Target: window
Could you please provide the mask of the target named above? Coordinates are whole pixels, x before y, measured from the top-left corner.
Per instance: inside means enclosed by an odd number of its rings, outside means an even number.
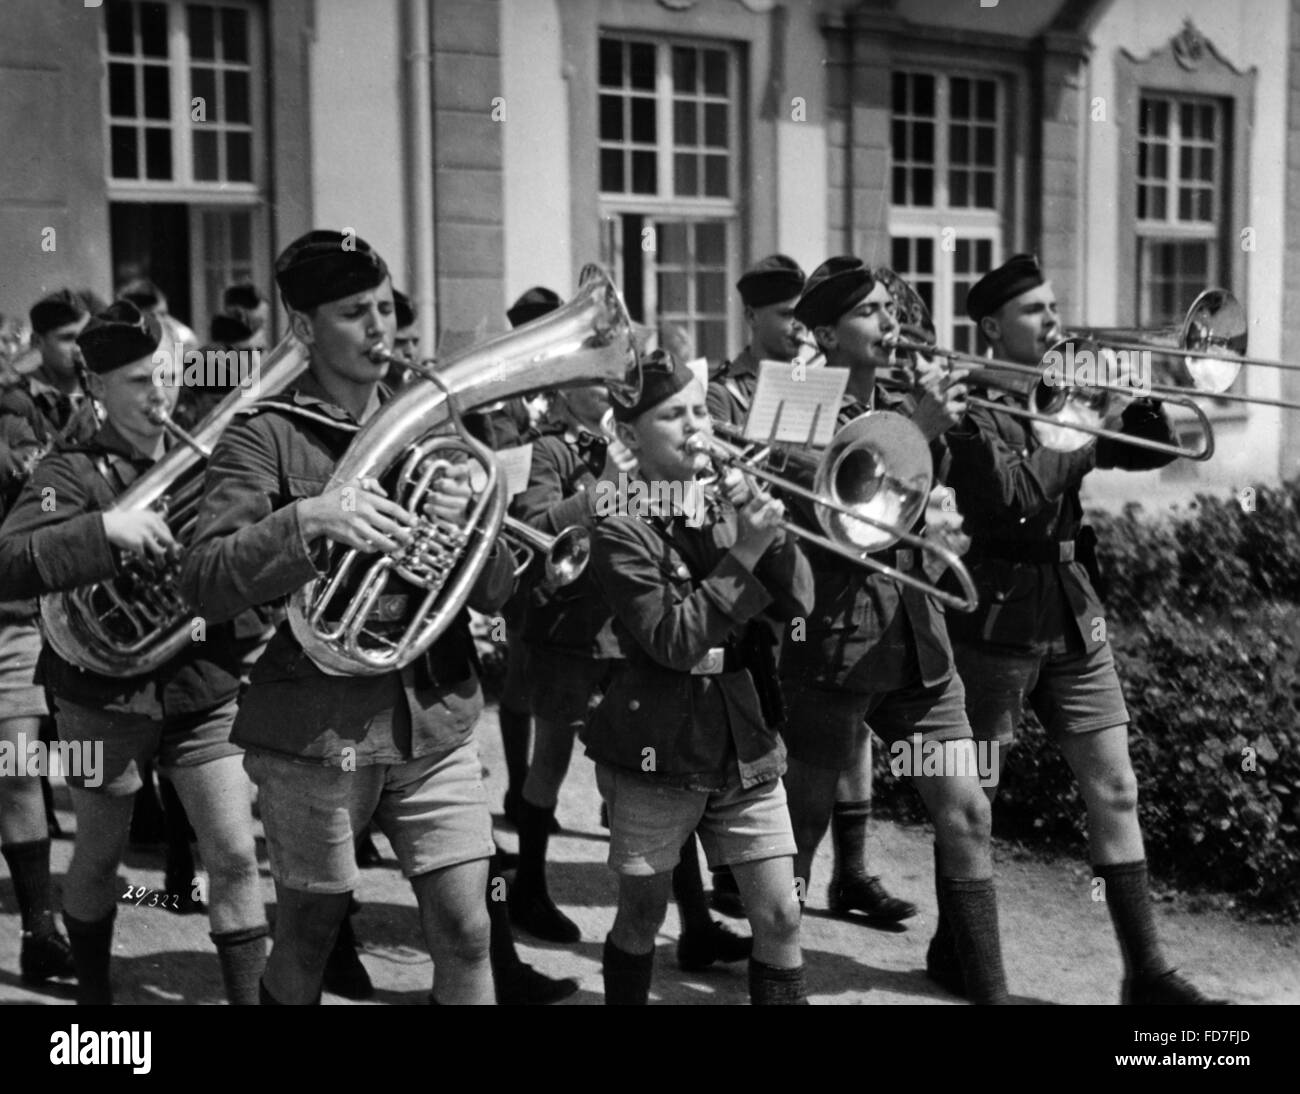
[[[604,225],[604,261],[620,272],[623,291],[633,318],[651,325],[671,321],[692,337],[696,354],[720,360],[732,355],[738,316],[730,287],[735,279],[734,258],[737,236],[739,60],[733,48],[716,44],[650,41],[604,35],[599,45],[599,187]]]
[[[266,177],[265,69],[261,9],[243,0],[191,3],[180,0],[107,0],[104,10],[106,164],[115,277],[150,276],[162,286],[177,314],[203,334],[227,284],[247,277],[260,282],[268,278],[264,181]]]
[[[1003,150],[1007,123],[1004,90],[997,78],[902,70],[893,72],[891,118],[891,266],[914,286],[930,310],[940,343],[965,351],[978,351],[978,333],[965,314],[965,299],[970,287],[1001,259],[1003,208],[1009,178]]]
[[[1138,316],[1141,325],[1162,324],[1180,321],[1197,294],[1223,278],[1219,224],[1223,222],[1225,198],[1222,182],[1226,120],[1222,103],[1207,97],[1143,95],[1139,107],[1137,172]]]

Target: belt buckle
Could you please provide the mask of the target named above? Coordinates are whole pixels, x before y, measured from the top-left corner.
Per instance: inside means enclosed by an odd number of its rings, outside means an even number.
[[[723,672],[725,657],[725,647],[713,647],[698,661],[690,669],[691,675],[717,675]]]
[[[914,567],[915,557],[915,551],[909,547],[895,550],[895,568],[903,571],[910,570]]]
[[[1075,543],[1072,539],[1071,541],[1059,541],[1059,562],[1066,563],[1075,561]]]

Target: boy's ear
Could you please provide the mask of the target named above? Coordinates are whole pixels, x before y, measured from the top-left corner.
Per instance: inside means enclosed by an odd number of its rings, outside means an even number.
[[[635,431],[630,423],[625,422],[615,421],[614,425],[617,438],[620,441],[630,449],[636,451],[639,447],[639,440]]]
[[[981,330],[987,339],[991,342],[1000,341],[1000,322],[992,315],[987,315],[982,318],[979,325]]]
[[[838,341],[834,325],[824,325],[814,328],[812,333],[818,344],[823,351],[827,351],[837,347]]]
[[[305,345],[311,346],[314,342],[314,330],[310,316],[302,312],[290,309],[288,314],[289,316],[290,328],[295,337]]]
[[[85,382],[88,394],[97,399],[102,399],[105,391],[105,386],[103,377],[99,374],[87,371],[85,375]]]

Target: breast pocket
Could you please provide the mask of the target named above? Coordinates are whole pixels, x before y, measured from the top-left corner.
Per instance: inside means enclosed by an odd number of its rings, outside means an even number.
[[[315,497],[323,492],[328,480],[317,476],[285,475],[285,494],[291,500],[296,500]]]

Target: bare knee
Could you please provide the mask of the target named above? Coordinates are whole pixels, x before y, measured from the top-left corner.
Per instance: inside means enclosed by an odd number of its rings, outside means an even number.
[[[791,894],[773,894],[771,898],[762,901],[748,916],[755,937],[763,937],[778,945],[785,945],[797,941],[801,923],[800,904]]]
[[[1083,788],[1085,799],[1094,806],[1115,814],[1134,813],[1137,808],[1139,790],[1136,777],[1131,768],[1107,772],[1091,780],[1089,785]]]
[[[952,795],[944,804],[933,819],[941,843],[969,849],[987,846],[991,838],[992,812],[990,801],[979,787],[972,784],[971,788]]]
[[[473,963],[486,959],[488,953],[490,933],[490,922],[485,904],[480,903],[456,913],[440,917],[438,936],[436,946],[442,954],[466,963]]]

